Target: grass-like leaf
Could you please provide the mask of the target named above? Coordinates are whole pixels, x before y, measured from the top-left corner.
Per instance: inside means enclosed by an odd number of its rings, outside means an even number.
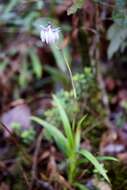
[[[96,156],[94,156],[88,151],[83,149],[79,151],[80,154],[91,162],[95,167],[98,172],[109,182],[110,182],[105,170],[103,167],[98,161],[95,157]]]
[[[69,120],[67,115],[63,107],[62,106],[62,105],[59,99],[54,95],[53,94],[54,101],[56,104],[57,108],[58,108],[62,123],[63,123],[63,125],[66,137],[67,137],[70,147],[73,147],[74,145],[74,141],[73,134]]]
[[[80,147],[81,133],[81,129],[78,127],[77,127],[75,135],[75,147],[76,151],[78,151]]]
[[[10,12],[11,10],[12,12],[12,10],[19,2],[19,0],[11,0],[13,1],[9,1],[9,2],[5,8],[4,13],[6,14]]]
[[[87,115],[84,115],[79,121],[77,125],[77,127],[81,127],[82,124],[87,117]]]
[[[32,62],[31,61],[33,69],[33,70],[35,74],[38,79],[41,77],[42,73],[42,65],[40,61],[38,56],[37,55],[36,51],[34,49],[30,49],[29,52],[30,57]]]
[[[31,119],[44,127],[53,138],[55,141],[58,147],[66,154],[66,153],[68,149],[68,145],[67,140],[64,136],[61,131],[51,124],[50,124],[42,119],[38,118],[33,116],[32,118],[31,116]]]
[[[56,63],[58,67],[62,72],[66,72],[67,69],[65,63],[63,56],[60,49],[55,45],[57,44],[51,44],[50,47],[55,59]],[[71,61],[71,56],[70,56],[68,48],[66,48],[68,47],[64,48],[64,52],[66,56],[70,63]],[[60,43],[64,40],[63,37],[62,32],[60,36],[60,39],[61,37]]]
[[[88,116],[86,115],[82,117],[79,121],[76,128],[75,137],[75,147],[76,151],[78,151],[80,147],[81,133],[81,128],[82,124],[86,118]]]
[[[80,190],[89,190],[86,186],[80,183],[75,183],[75,185],[74,183],[75,187],[79,188],[77,189]]]
[[[109,160],[114,161],[118,161],[116,162],[120,161],[116,158],[111,156],[100,156],[96,157],[98,159],[96,160],[103,161]]]

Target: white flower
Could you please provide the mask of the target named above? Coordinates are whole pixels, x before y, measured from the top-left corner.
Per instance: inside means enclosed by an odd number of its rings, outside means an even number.
[[[55,42],[59,39],[59,36],[60,28],[53,28],[51,24],[49,24],[47,25],[49,26],[45,27],[41,25],[40,26],[41,28],[40,37],[43,43],[46,42],[44,43],[51,44]]]

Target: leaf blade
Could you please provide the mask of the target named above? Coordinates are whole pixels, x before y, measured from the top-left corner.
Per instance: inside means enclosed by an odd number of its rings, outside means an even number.
[[[61,117],[61,121],[62,121],[65,133],[67,138],[69,142],[69,145],[73,147],[74,143],[73,135],[70,123],[65,111],[61,104],[60,100],[54,95],[53,94],[54,102],[55,102],[57,107],[58,107],[59,113]]]
[[[88,151],[83,149],[78,152],[82,155],[82,156],[86,158],[94,165],[96,169],[104,178],[105,180],[106,178],[106,181],[110,182],[110,181],[105,171],[105,170],[95,157],[96,156],[94,156]]]
[[[59,147],[65,154],[68,148],[67,141],[67,140],[61,132],[60,130],[59,130],[54,126],[50,124],[42,119],[38,118],[34,116],[31,117],[32,121],[34,121],[39,124],[43,126],[49,133],[54,139],[58,147]]]

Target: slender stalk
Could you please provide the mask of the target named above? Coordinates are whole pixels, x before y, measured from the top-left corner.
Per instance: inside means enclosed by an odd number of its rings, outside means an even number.
[[[75,178],[77,174],[77,155],[76,151],[72,153],[74,154],[67,159],[69,159],[68,172],[68,181],[71,183],[69,184],[73,184],[75,180]]]
[[[68,60],[67,60],[63,50],[56,45],[55,47],[62,53],[64,60],[65,63],[69,72],[72,86],[74,95],[75,100],[77,97],[76,90],[73,79],[73,76],[69,65]]]
[[[77,97],[76,91],[75,87],[72,74],[68,61],[65,56],[64,52],[62,51],[63,56],[64,60],[69,72],[72,85],[74,96],[75,100]]]

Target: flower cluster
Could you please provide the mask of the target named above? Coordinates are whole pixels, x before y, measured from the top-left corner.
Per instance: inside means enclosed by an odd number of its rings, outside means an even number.
[[[60,28],[53,28],[51,24],[47,24],[49,25],[46,27],[45,27],[41,25],[40,24],[41,29],[40,36],[43,43],[51,44],[56,42],[59,38],[59,36]]]

